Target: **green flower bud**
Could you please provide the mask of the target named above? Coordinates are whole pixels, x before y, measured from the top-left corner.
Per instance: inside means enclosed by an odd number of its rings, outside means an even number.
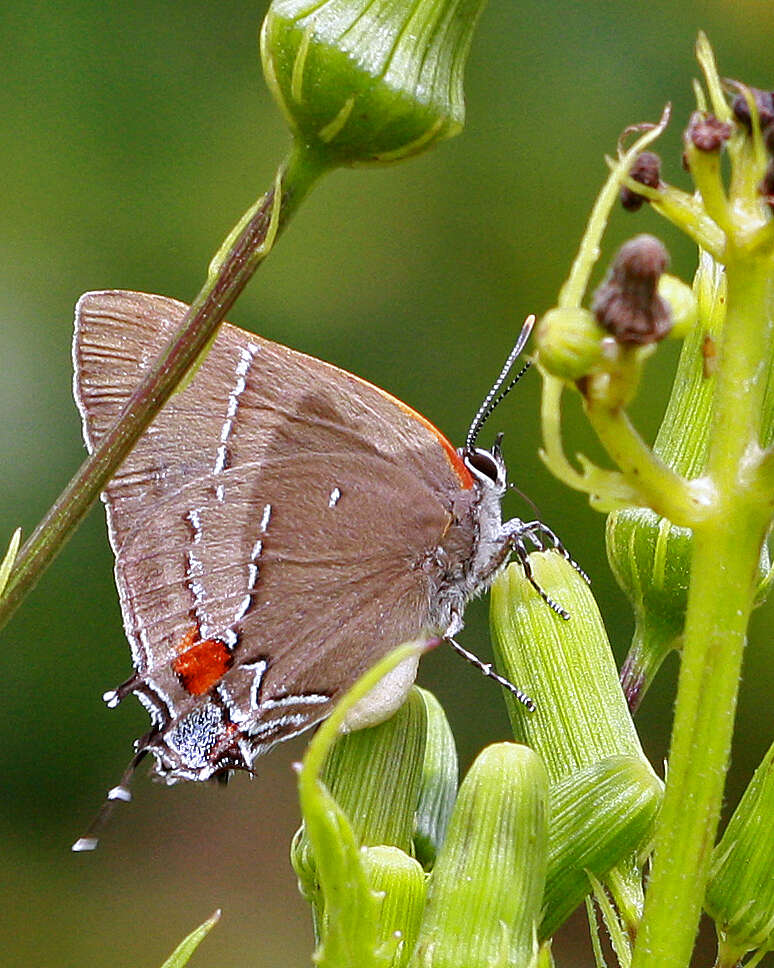
[[[617,755],[637,760],[653,785],[661,786],[642,751],[618,679],[617,668],[601,618],[589,586],[567,560],[553,552],[533,553],[529,559],[536,581],[549,597],[568,611],[571,619],[567,622],[548,609],[515,563],[492,585],[490,614],[493,643],[498,668],[510,681],[517,682],[537,704],[532,714],[506,696],[514,736],[540,753],[553,786],[567,777]],[[642,901],[641,873],[622,850],[605,870],[605,882],[627,924],[636,924]]]
[[[418,935],[425,903],[427,877],[419,863],[397,848],[386,846],[364,847],[361,853],[367,877],[372,890],[382,896],[379,914],[379,931],[385,947],[395,946],[390,968],[404,968],[414,948]]]
[[[722,838],[714,850],[705,903],[706,910],[716,922],[722,965],[736,964],[749,949],[770,949],[774,944],[774,745],[772,745],[755,773],[731,818]]]
[[[606,335],[590,311],[576,307],[550,309],[541,319],[536,332],[536,340],[539,352],[538,361],[547,372],[564,380],[574,383],[598,367],[602,358],[602,342]]]
[[[608,516],[606,531],[608,561],[618,583],[630,598],[635,614],[635,633],[631,647],[621,670],[621,682],[630,709],[636,709],[664,659],[678,645],[684,624],[690,573],[692,533],[689,529],[671,525],[669,521],[646,508],[628,508]]]
[[[297,138],[335,164],[393,161],[417,153],[441,139],[458,134],[464,122],[463,72],[473,32],[485,0],[321,0],[273,0],[261,30],[261,51],[266,80]]]
[[[350,820],[360,843],[366,845],[394,845],[407,852],[411,851],[416,805],[418,801],[427,739],[427,710],[425,699],[413,687],[406,701],[391,719],[372,727],[358,730],[340,737],[329,752],[321,778]]]
[[[567,560],[553,552],[532,553],[529,559],[536,581],[548,596],[571,614],[567,622],[550,610],[532,587],[518,564],[512,564],[494,583],[491,594],[490,618],[494,650],[500,672],[518,685],[534,700],[537,708],[533,714],[505,694],[515,738],[536,750],[544,761],[552,784],[580,768],[617,754],[637,757],[646,762],[618,680],[617,668],[600,614],[589,586]]]
[[[601,878],[647,842],[661,801],[662,784],[640,756],[613,756],[576,771],[552,786],[550,792],[549,858],[544,903],[545,911],[539,931],[540,939],[549,938],[591,890],[588,874]]]
[[[427,717],[427,736],[415,822],[414,843],[415,855],[426,870],[433,866],[437,853],[444,841],[449,820],[457,794],[458,780],[458,761],[454,738],[442,707],[434,695],[426,690],[417,687],[416,692],[424,700]]]
[[[698,309],[696,297],[692,288],[680,279],[668,273],[663,273],[659,280],[657,290],[658,294],[668,305],[671,311],[672,327],[669,333],[670,337],[683,338],[694,328],[698,319]]]
[[[340,736],[334,743],[327,756],[321,778],[349,822],[359,845],[390,845],[411,854],[415,823],[415,810],[420,797],[427,733],[427,703],[414,687],[404,704],[391,719],[377,725]],[[316,862],[302,824],[294,838],[291,848],[291,861],[298,877],[301,894],[311,902],[318,920],[322,912]]]
[[[461,785],[446,839],[429,880],[428,900],[411,968],[487,968],[494,965],[534,966],[538,955],[536,934],[545,883],[548,794],[546,772],[538,756],[526,747],[503,743],[487,747],[478,757]]]

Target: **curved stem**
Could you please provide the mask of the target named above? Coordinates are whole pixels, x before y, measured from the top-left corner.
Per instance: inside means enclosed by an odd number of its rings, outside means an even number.
[[[281,231],[325,168],[321,161],[305,151],[295,151],[280,170],[276,184],[250,210],[215,258],[207,279],[188,311],[179,329],[165,349],[153,363],[133,393],[121,415],[79,469],[22,548],[8,581],[5,594],[0,601],[0,628],[5,623],[63,546],[149,424],[214,338],[219,325],[270,249],[275,235]]]
[[[620,408],[608,408],[586,398],[584,402],[587,416],[602,445],[632,486],[639,492],[641,504],[648,506],[678,526],[693,527],[709,512],[713,503],[713,487],[706,478],[698,478],[690,482],[672,470],[655,455],[634,428],[624,410]]]

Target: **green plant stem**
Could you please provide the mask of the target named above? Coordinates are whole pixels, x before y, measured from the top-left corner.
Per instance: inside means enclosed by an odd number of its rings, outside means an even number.
[[[692,526],[703,517],[712,504],[712,489],[706,480],[700,479],[689,482],[662,462],[645,443],[632,425],[625,411],[620,407],[610,408],[585,398],[583,407],[602,445],[633,486],[639,490],[645,502],[657,513],[666,516],[677,526]]]
[[[749,456],[757,454],[761,406],[768,372],[761,362],[768,360],[771,335],[767,312],[771,270],[766,261],[731,251],[726,261],[728,284],[728,311],[716,387],[715,406],[707,469],[715,490],[713,513],[694,528],[694,547],[683,650],[665,796],[656,839],[652,873],[633,959],[633,968],[684,968],[688,965],[700,915],[716,831],[728,761],[746,631],[754,597],[757,562],[770,519],[770,509],[761,501],[756,482],[758,463]]]
[[[23,547],[19,554],[0,603],[0,629],[61,549],[139,438],[215,336],[219,325],[270,249],[274,238],[285,226],[315,182],[325,170],[325,162],[305,151],[295,150],[281,169],[275,187],[265,194],[246,215],[216,257],[207,279],[188,311],[179,329],[163,352],[153,363],[133,393],[121,415],[79,469]],[[276,197],[278,185],[281,197]]]

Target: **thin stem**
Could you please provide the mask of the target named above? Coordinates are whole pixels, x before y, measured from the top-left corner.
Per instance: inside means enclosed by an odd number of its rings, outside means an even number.
[[[128,401],[122,413],[79,469],[23,547],[12,570],[4,596],[0,601],[0,628],[5,623],[63,546],[161,407],[169,398],[215,336],[219,325],[270,249],[275,235],[281,231],[325,168],[320,160],[306,152],[295,151],[280,171],[276,184],[249,212],[215,258],[207,279],[188,311],[178,331],[148,370]]]
[[[757,562],[770,519],[769,507],[760,501],[754,472],[745,456],[757,449],[761,405],[768,372],[759,363],[768,359],[771,334],[766,315],[770,272],[765,262],[733,253],[727,262],[728,310],[719,370],[707,469],[716,490],[714,513],[695,528],[691,579],[666,791],[656,838],[653,868],[633,961],[633,968],[681,968],[688,964],[700,916],[725,781],[747,625],[754,600]]]
[[[650,128],[636,140],[630,148],[611,164],[612,169],[605,184],[596,201],[580,246],[569,275],[560,292],[557,305],[561,307],[571,307],[580,306],[585,294],[591,273],[599,258],[601,241],[611,211],[617,201],[620,188],[638,154],[659,137],[667,125],[671,110],[667,105],[659,122]]]
[[[706,478],[687,481],[661,461],[645,443],[633,426],[622,408],[608,408],[587,399],[584,403],[587,416],[603,446],[631,484],[640,493],[640,502],[679,526],[692,527],[704,517],[712,507],[713,499],[712,486]]]

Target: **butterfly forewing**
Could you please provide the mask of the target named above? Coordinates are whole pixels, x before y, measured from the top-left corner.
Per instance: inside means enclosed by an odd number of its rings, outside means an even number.
[[[134,690],[152,713],[154,730],[148,742],[167,778],[204,778],[223,769],[250,765],[256,754],[326,716],[332,701],[385,651],[433,627],[432,584],[439,576],[438,550],[453,523],[465,484],[446,443],[420,418],[383,392],[333,367],[225,324],[188,388],[173,397],[143,436],[104,494],[125,626],[137,671],[120,695]],[[148,365],[180,324],[187,307],[172,300],[135,293],[89,293],[79,302],[74,350],[76,393],[88,446],[93,448],[122,409]]]

